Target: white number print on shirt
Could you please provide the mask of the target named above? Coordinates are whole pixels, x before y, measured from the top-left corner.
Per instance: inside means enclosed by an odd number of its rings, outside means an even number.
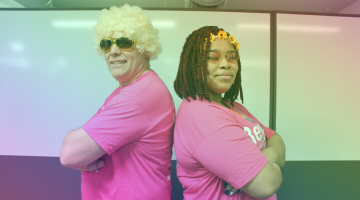
[[[249,135],[253,142],[257,145],[260,150],[264,149],[266,146],[266,141],[264,131],[260,125],[258,123],[257,125],[252,128],[252,129],[248,127],[244,127],[244,131]]]

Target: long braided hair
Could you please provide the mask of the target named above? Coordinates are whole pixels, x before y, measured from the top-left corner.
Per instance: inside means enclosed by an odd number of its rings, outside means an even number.
[[[207,57],[210,46],[210,33],[217,35],[220,30],[224,30],[214,26],[206,26],[194,31],[187,37],[181,54],[180,59],[179,67],[176,79],[174,82],[174,89],[177,94],[181,99],[186,98],[190,103],[189,97],[192,97],[195,101],[197,94],[201,101],[204,98],[210,101],[209,91],[207,83]],[[243,103],[243,93],[241,83],[241,64],[239,58],[238,63],[239,69],[238,69],[235,80],[232,86],[225,94],[221,99],[225,101],[230,101],[232,106],[234,105],[233,103],[237,98],[240,91],[240,98]],[[235,45],[233,43],[234,49],[236,49]]]

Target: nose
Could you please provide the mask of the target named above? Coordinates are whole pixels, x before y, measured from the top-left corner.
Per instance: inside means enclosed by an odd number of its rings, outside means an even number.
[[[220,67],[223,69],[230,69],[230,66],[228,65],[224,65]]]
[[[229,69],[230,67],[230,65],[228,61],[223,54],[221,58],[222,59],[219,64],[219,66],[223,69]]]
[[[113,43],[111,49],[109,53],[110,53],[110,55],[114,57],[115,56],[121,55],[122,52],[123,51],[119,49],[115,43]]]

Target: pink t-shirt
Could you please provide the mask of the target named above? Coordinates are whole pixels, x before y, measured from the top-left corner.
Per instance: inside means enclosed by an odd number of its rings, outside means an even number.
[[[266,147],[266,141],[265,137],[270,138],[275,132],[269,128],[261,124],[245,107],[238,103],[234,102],[235,106],[233,110],[253,120],[254,122],[247,120],[231,110],[224,107],[214,102],[209,103],[209,100],[194,100],[190,97],[191,103],[184,99],[179,108],[175,123],[174,138],[175,153],[178,161],[177,166],[177,175],[184,188],[184,199],[189,200],[210,199],[223,200],[227,199],[232,200],[252,200],[256,199],[243,192],[235,194],[230,197],[224,193],[225,188],[222,186],[225,181],[237,189],[242,187],[255,177],[267,163],[267,158],[262,154],[261,150]],[[276,200],[276,194],[268,198],[268,200]]]
[[[163,200],[170,200],[171,196],[171,185],[170,176],[172,149],[172,129],[174,121],[175,110],[173,104],[172,98],[166,86],[153,70],[143,74],[134,82],[124,87],[117,88],[106,100],[99,110],[82,128],[104,149],[106,153],[103,157],[106,165],[97,172],[82,172],[82,200],[115,200],[119,199],[134,200],[152,200],[156,199]]]

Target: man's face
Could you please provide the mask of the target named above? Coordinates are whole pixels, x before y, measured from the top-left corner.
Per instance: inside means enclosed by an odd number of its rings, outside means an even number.
[[[129,51],[121,50],[114,44],[109,52],[105,53],[104,57],[111,75],[120,82],[120,86],[121,85],[126,82],[133,80],[141,71],[145,70],[148,66],[148,60],[146,59],[148,55],[144,53],[139,53],[136,47]]]

